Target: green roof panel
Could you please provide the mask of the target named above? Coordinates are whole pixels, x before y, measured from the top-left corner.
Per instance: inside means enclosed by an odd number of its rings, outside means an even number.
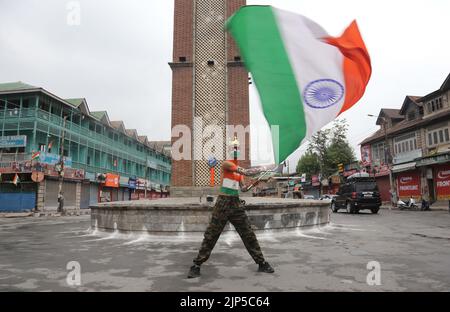
[[[100,121],[106,113],[105,111],[94,111],[96,112],[91,112],[90,115],[96,119]]]
[[[34,89],[38,89],[40,88],[18,81],[20,82],[1,83],[0,86],[0,92],[17,91]]]
[[[81,99],[65,99],[65,101],[72,105],[76,107],[78,107],[83,103],[84,99],[80,98]]]

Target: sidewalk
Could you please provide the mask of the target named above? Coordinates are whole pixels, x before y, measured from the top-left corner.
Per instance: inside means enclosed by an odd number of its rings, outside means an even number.
[[[16,218],[37,217],[61,217],[61,214],[54,210],[49,210],[51,211],[35,212],[29,212],[11,213],[3,212],[5,213],[0,213],[0,218]],[[90,209],[72,210],[74,209],[70,210],[67,210],[65,216],[73,216],[90,215]]]
[[[441,203],[435,203],[435,204],[430,206],[431,211],[449,211],[449,209],[448,205],[444,205]],[[390,206],[386,204],[383,204],[381,207],[381,209],[387,209],[396,210],[400,210],[397,208],[393,208]],[[421,205],[419,203],[419,209]]]

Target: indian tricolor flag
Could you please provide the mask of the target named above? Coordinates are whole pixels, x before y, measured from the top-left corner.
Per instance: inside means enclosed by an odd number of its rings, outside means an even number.
[[[31,160],[35,160],[40,158],[40,154],[42,153],[38,152],[33,152],[32,155]]]
[[[364,93],[372,72],[370,57],[354,20],[341,37],[332,37],[319,25],[303,16],[268,6],[244,6],[231,17],[227,23],[227,28],[237,43],[247,68],[251,73],[260,96],[263,112],[270,126],[278,126],[278,131],[272,131],[275,156],[277,163],[281,163],[293,153],[301,144],[315,133],[358,102]]]
[[[16,186],[20,183],[20,180],[18,174],[15,174],[14,178],[13,179],[12,183]]]

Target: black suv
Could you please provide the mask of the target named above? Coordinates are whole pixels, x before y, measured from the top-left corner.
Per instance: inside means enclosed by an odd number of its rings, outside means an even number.
[[[341,186],[337,195],[332,201],[331,206],[332,211],[336,213],[341,209],[346,209],[348,213],[352,214],[359,213],[360,210],[368,209],[374,214],[378,213],[382,204],[380,195],[375,178],[365,176],[360,174],[360,175],[353,176],[348,178],[346,183]]]

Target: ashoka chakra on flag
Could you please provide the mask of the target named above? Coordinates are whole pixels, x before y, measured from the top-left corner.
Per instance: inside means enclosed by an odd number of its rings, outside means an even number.
[[[337,104],[340,100],[341,101],[344,95],[344,88],[341,83],[332,79],[321,79],[312,82],[305,87],[304,95],[304,99],[306,104],[310,107],[320,109],[324,109]]]

